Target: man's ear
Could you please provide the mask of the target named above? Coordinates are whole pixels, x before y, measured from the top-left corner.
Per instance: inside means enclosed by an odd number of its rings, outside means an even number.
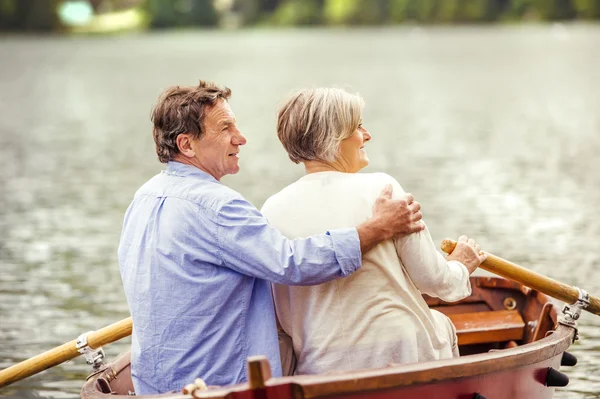
[[[177,136],[176,141],[179,152],[183,155],[190,158],[195,156],[195,152],[192,147],[192,139],[190,135],[186,133]]]

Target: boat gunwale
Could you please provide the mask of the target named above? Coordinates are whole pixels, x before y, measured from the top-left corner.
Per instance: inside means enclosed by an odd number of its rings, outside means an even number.
[[[410,364],[398,364],[383,368],[317,375],[305,375],[273,378],[265,382],[266,388],[291,384],[293,390],[299,390],[304,399],[377,390],[390,389],[426,383],[436,383],[448,380],[504,371],[531,365],[550,359],[566,351],[573,341],[576,329],[559,324],[554,332],[541,340],[517,347],[450,359]],[[233,393],[249,390],[249,385],[245,383],[225,388],[199,392],[194,392],[194,398],[213,399],[225,398]]]
[[[576,328],[558,323],[559,303],[546,296],[519,284],[495,277],[471,277],[472,283],[484,289],[500,288],[519,291],[530,299],[541,304],[552,303],[550,315],[556,327],[548,332],[546,337],[517,347],[464,356],[457,358],[409,364],[392,364],[383,368],[357,370],[314,375],[303,375],[271,378],[264,382],[264,389],[271,390],[291,389],[292,396],[306,399],[363,392],[384,390],[419,385],[441,383],[456,379],[474,377],[485,374],[502,372],[521,368],[544,362],[565,352],[573,342],[576,335]],[[205,399],[226,399],[251,390],[249,383],[241,383],[203,391],[193,391],[193,397]],[[124,364],[117,370],[112,369],[115,365],[113,361],[102,373],[92,374],[82,388],[82,396],[93,399],[100,399],[107,396],[97,391],[96,381],[110,370],[115,377],[130,364]],[[140,397],[178,399],[191,397],[191,396],[174,391],[169,393]],[[116,399],[130,397],[122,395],[110,395]]]
[[[398,364],[383,368],[317,375],[305,375],[273,378],[265,382],[266,389],[279,386],[291,385],[293,390],[299,392],[301,397],[306,399],[368,391],[390,389],[429,383],[437,383],[453,379],[471,377],[490,373],[506,371],[535,364],[554,357],[566,351],[573,341],[576,330],[571,327],[559,324],[554,332],[541,340],[517,347],[451,359],[409,364]],[[225,399],[236,393],[250,390],[248,382],[200,392],[195,391],[193,397],[200,399]],[[87,381],[82,388],[82,393],[86,392],[89,397],[97,397],[96,376]],[[165,394],[140,397],[157,398],[164,397],[169,399],[190,398],[190,395],[174,392]],[[110,396],[117,398],[125,398],[130,396],[118,395]]]

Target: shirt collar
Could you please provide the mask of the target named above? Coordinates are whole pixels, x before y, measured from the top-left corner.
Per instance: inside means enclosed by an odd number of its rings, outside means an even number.
[[[203,180],[212,181],[219,183],[213,176],[194,166],[174,161],[169,161],[167,164],[167,168],[162,172],[167,174],[181,177],[192,176],[200,178]]]

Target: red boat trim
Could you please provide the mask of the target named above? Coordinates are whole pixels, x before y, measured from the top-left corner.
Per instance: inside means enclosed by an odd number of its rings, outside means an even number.
[[[560,324],[552,334],[536,342],[514,348],[473,355],[447,360],[392,366],[386,368],[347,372],[337,374],[321,375],[310,375],[276,378],[266,381],[266,387],[273,387],[290,384],[295,397],[312,398],[394,388],[427,383],[432,383],[519,368],[544,361],[555,357],[567,350],[573,341],[575,330]],[[223,398],[235,392],[243,392],[249,389],[248,384],[240,384],[228,388],[195,393],[194,397],[210,399]]]

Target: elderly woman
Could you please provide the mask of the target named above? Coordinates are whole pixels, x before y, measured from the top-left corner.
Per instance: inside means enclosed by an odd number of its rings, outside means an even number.
[[[363,267],[350,277],[314,286],[299,286],[273,285],[274,301],[280,329],[291,338],[295,363],[291,361],[291,351],[280,341],[284,374],[314,374],[330,371],[382,367],[392,363],[406,363],[434,360],[458,356],[456,332],[451,322],[445,315],[429,308],[422,297],[422,292],[453,303],[471,294],[469,276],[486,257],[473,240],[462,236],[455,251],[445,259],[436,249],[426,228],[423,232],[384,242],[363,255]],[[370,163],[364,147],[372,137],[361,120],[363,101],[360,97],[335,88],[322,88],[297,92],[283,104],[278,113],[277,133],[292,162],[304,164],[306,175],[268,199],[262,210],[269,222],[290,238],[306,237],[327,230],[359,223],[368,219],[377,196],[386,185],[393,185],[393,197],[400,197],[404,191],[395,179],[383,173],[356,173]]]

